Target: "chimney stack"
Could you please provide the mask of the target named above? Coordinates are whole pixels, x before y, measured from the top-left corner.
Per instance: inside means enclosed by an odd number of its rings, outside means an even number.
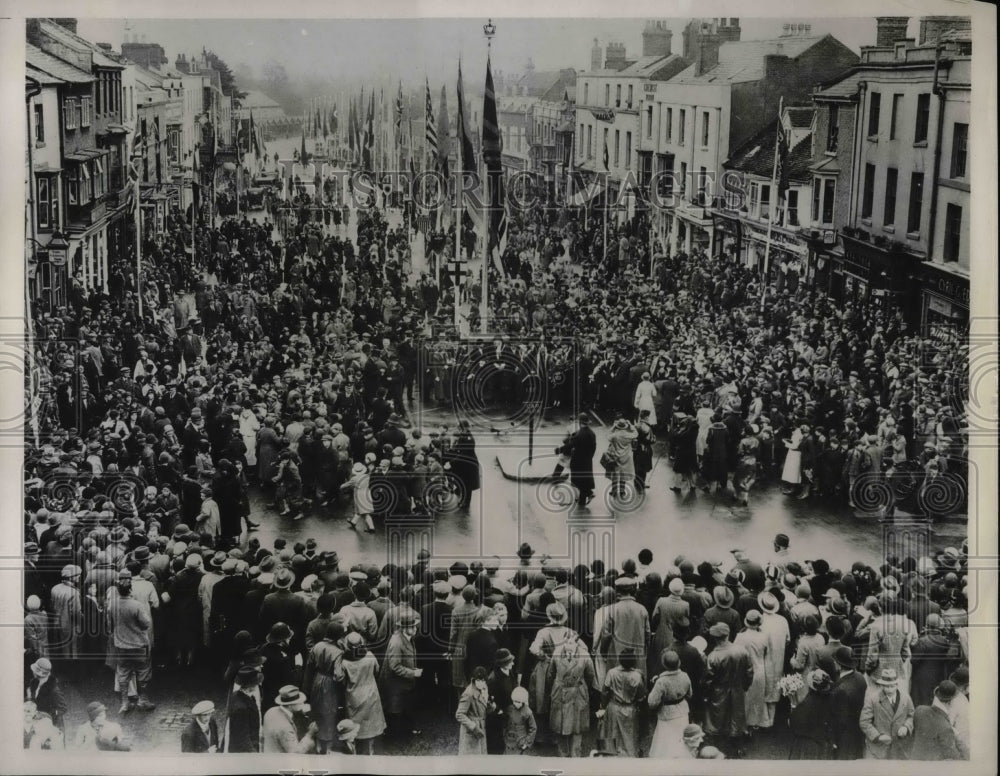
[[[905,39],[909,18],[907,17],[876,17],[876,47],[892,47],[896,41]]]
[[[642,54],[644,58],[654,56],[662,57],[671,55],[672,39],[672,32],[667,27],[666,21],[660,20],[647,20],[642,36],[643,44]]]
[[[706,33],[702,33],[696,61],[696,75],[700,76],[717,66],[719,61],[719,51],[721,43],[720,36],[713,31]]]
[[[919,18],[919,45],[936,44],[944,33],[954,30],[964,31],[971,30],[971,18],[966,16],[930,16]]]
[[[591,65],[590,67],[591,71],[597,71],[602,69],[602,51],[597,38],[593,38],[593,45],[591,51]]]
[[[605,68],[611,70],[622,70],[626,65],[626,46],[622,43],[611,42],[607,46],[606,51]]]

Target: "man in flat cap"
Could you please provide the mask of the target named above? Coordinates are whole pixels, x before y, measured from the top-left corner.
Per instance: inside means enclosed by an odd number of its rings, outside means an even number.
[[[192,718],[182,733],[181,738],[181,751],[185,753],[215,753],[219,751],[219,736],[217,724],[213,716],[215,707],[211,700],[203,700],[194,705],[191,711]]]

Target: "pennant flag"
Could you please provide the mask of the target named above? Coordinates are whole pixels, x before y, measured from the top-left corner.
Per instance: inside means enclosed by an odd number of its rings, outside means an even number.
[[[788,162],[789,148],[788,137],[784,129],[783,123],[779,115],[777,126],[777,139],[776,172],[775,177],[777,181],[777,196],[776,201],[783,198],[789,182],[788,175]]]
[[[493,257],[498,269],[503,273],[500,257],[506,246],[506,237],[507,225],[503,176],[501,163],[502,139],[498,125],[496,100],[490,60],[488,57],[486,76],[483,109],[482,151],[487,180],[489,216],[488,225],[488,254]]]
[[[432,104],[429,82],[425,77],[426,86],[425,135],[426,154],[430,157],[432,163],[436,161],[438,149],[437,129],[435,125]]]
[[[609,171],[609,152],[606,139],[605,141],[603,153],[603,163],[605,171]]]
[[[305,133],[303,131],[301,142],[300,160],[300,164],[304,166],[308,163],[308,157],[306,149],[305,137]]]

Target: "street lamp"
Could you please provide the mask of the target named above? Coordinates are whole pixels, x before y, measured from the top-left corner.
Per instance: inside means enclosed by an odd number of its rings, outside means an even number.
[[[489,19],[487,24],[483,25],[483,29],[484,35],[487,39],[488,49],[490,48],[492,39],[496,33],[496,26],[492,23],[492,19]]]

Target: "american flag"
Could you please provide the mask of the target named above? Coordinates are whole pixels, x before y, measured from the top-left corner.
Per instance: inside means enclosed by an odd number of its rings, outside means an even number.
[[[425,122],[426,128],[425,133],[426,147],[426,151],[432,160],[436,159],[438,154],[438,148],[437,129],[434,119],[429,82],[425,78],[426,84],[426,109]]]

